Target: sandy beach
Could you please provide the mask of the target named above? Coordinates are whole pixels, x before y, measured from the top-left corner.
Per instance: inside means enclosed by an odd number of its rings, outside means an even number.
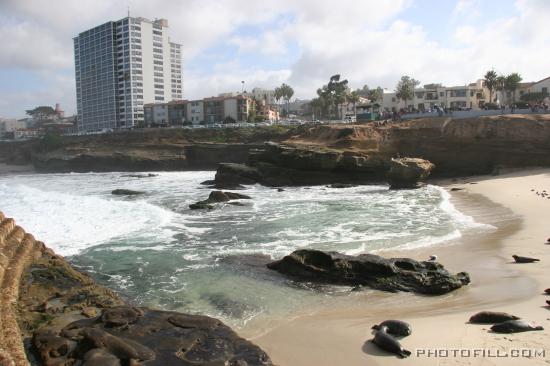
[[[266,350],[276,364],[290,366],[329,365],[458,365],[546,365],[550,356],[550,313],[545,301],[550,297],[543,294],[544,289],[550,287],[547,264],[550,259],[550,245],[545,245],[546,238],[550,236],[547,212],[550,208],[550,200],[537,195],[535,191],[550,190],[550,169],[536,169],[487,177],[472,178],[443,184],[449,191],[454,187],[463,189],[453,192],[453,202],[460,211],[494,227],[483,234],[465,235],[457,241],[428,248],[380,253],[385,256],[406,256],[422,260],[430,254],[437,253],[440,262],[453,272],[468,271],[473,283],[448,295],[437,297],[428,297],[405,293],[391,294],[376,292],[353,294],[331,306],[309,311],[305,308],[302,313],[282,324],[249,327],[240,333]],[[413,334],[400,342],[413,354],[405,361],[379,350],[367,340],[372,338],[370,327],[385,319],[402,319],[412,324]],[[489,333],[490,325],[467,324],[470,315],[482,310],[505,311],[544,327],[544,331],[509,334]],[[512,264],[512,254],[540,258],[542,262],[530,264]]]

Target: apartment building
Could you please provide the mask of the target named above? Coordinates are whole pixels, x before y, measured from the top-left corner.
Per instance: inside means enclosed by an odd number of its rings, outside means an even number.
[[[77,102],[78,127],[80,131],[96,131],[104,129],[131,128],[144,123],[144,103],[162,103],[181,98],[183,91],[181,75],[181,45],[170,41],[168,35],[168,22],[164,19],[150,20],[139,17],[127,17],[117,21],[111,21],[83,32],[74,38],[75,70]]]
[[[224,96],[204,98],[203,100],[195,100],[191,101],[183,100],[164,103],[152,103],[144,105],[145,121],[145,125],[149,126],[153,125],[204,124],[208,124],[225,123],[230,121],[239,122],[246,122],[254,109],[254,100],[247,96],[237,95],[235,96]]]
[[[251,93],[249,93],[249,95],[258,101],[264,101],[269,105],[276,105],[277,101],[275,97],[275,90],[271,89],[266,89],[256,87],[252,89]]]
[[[406,106],[404,101],[397,98],[396,93],[384,90],[382,101],[382,107],[388,111],[404,109],[428,110],[434,108],[435,106],[453,109],[482,109],[484,104],[489,102],[489,95],[488,91],[483,85],[483,80],[481,79],[473,83],[463,86],[459,86],[447,87],[440,84],[428,84],[414,90],[414,96],[412,100],[408,100]]]
[[[547,103],[550,103],[550,77],[548,77],[536,82],[520,83],[519,88],[515,91],[515,95],[512,96],[512,92],[507,92],[506,96],[503,100],[505,99],[509,101],[520,101],[524,96],[533,95],[535,100],[539,98]],[[532,97],[527,99],[533,99]]]

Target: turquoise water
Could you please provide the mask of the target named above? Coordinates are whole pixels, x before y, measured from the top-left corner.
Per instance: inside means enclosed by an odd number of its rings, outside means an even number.
[[[75,265],[91,274],[100,282],[116,290],[138,305],[160,307],[164,309],[202,313],[221,318],[233,326],[242,326],[249,320],[264,316],[284,316],[296,309],[313,304],[328,296],[348,296],[349,289],[341,287],[322,287],[295,283],[265,268],[265,263],[283,256],[300,247],[332,250],[353,254],[391,249],[408,249],[439,244],[458,238],[467,230],[486,230],[485,226],[458,212],[450,202],[448,193],[436,186],[427,186],[421,189],[392,191],[380,185],[335,189],[322,186],[287,188],[282,192],[267,187],[251,186],[240,192],[251,196],[253,200],[241,200],[242,206],[221,205],[214,211],[190,211],[188,204],[207,198],[210,190],[199,183],[213,178],[214,172],[203,172],[165,172],[156,177],[137,179],[120,173],[58,174],[6,176],[0,177],[0,209],[57,252],[68,257]],[[145,191],[143,196],[119,197],[109,194],[116,187]]]

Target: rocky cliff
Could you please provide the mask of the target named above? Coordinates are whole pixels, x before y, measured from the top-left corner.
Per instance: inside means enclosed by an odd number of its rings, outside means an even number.
[[[392,158],[400,156],[422,158],[436,164],[431,176],[459,176],[497,172],[502,167],[550,166],[550,114],[542,115],[513,115],[491,116],[468,119],[431,118],[413,120],[379,126],[372,123],[357,125],[305,125],[291,129],[284,126],[249,129],[200,129],[192,130],[174,129],[140,130],[93,136],[65,137],[58,141],[12,144],[0,144],[0,162],[18,164],[33,161],[38,170],[46,172],[81,171],[176,170],[213,169],[220,162],[245,163],[251,150],[257,149],[266,141],[274,141],[296,149],[296,154],[281,153],[270,156],[264,155],[255,160],[296,170],[309,167],[309,172],[314,171],[311,167],[321,164],[334,164],[336,154],[344,156],[334,171],[345,172],[346,164],[361,165],[361,174],[370,175],[372,180],[381,179],[388,167]]]
[[[280,141],[289,137],[289,127],[283,126],[231,129],[150,129],[118,132],[109,134],[78,136],[59,136],[49,135],[41,140],[18,142],[0,143],[0,162],[14,165],[33,164],[39,172],[64,172],[174,170],[214,169],[219,162],[245,162],[250,149],[261,145],[265,141]]]
[[[436,164],[431,176],[456,176],[493,173],[504,167],[550,166],[550,114],[544,115],[515,115],[491,116],[467,119],[434,118],[413,120],[376,127],[372,124],[349,126],[325,126],[303,127],[300,132],[284,142],[302,148],[319,148],[359,153],[372,158],[386,158],[401,156],[420,157]]]
[[[130,306],[114,292],[97,284],[88,276],[77,271],[67,262],[29,234],[0,212],[0,366],[49,365],[117,366],[127,365],[272,365],[269,357],[258,347],[239,336],[219,320],[203,316],[155,310]]]

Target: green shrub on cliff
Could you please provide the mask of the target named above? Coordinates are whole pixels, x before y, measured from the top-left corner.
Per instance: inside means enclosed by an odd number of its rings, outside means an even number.
[[[62,138],[59,134],[53,133],[48,133],[41,139],[40,144],[41,150],[45,151],[49,151],[57,149],[63,146]]]

